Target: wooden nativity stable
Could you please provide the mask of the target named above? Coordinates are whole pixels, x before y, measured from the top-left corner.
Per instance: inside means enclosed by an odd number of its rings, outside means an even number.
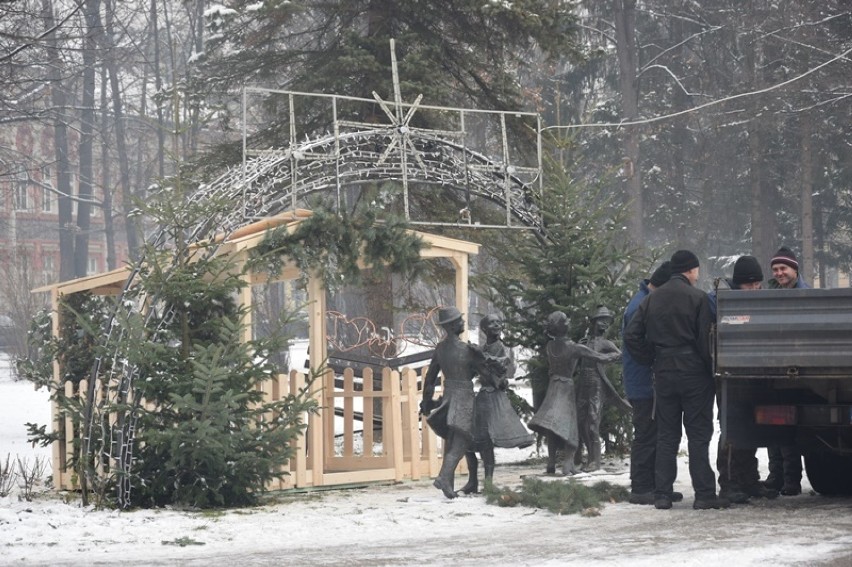
[[[365,368],[361,378],[349,367],[336,376],[332,369],[325,369],[321,380],[315,380],[310,395],[318,401],[319,413],[306,416],[307,430],[295,443],[298,450],[286,469],[287,474],[267,488],[280,489],[323,487],[378,481],[397,481],[437,476],[440,466],[441,442],[418,414],[421,395],[418,384],[422,378],[415,369],[384,367],[375,389],[371,368]],[[455,306],[465,315],[468,310],[469,257],[478,253],[479,244],[421,232],[415,232],[425,243],[420,256],[427,259],[448,259],[454,269]],[[53,486],[59,490],[79,489],[78,473],[69,467],[75,450],[75,438],[79,440],[82,429],[53,402],[52,407],[53,429],[60,435],[52,450]],[[84,292],[100,295],[119,295],[131,274],[128,267],[116,270],[43,287],[34,291],[50,293],[53,312],[53,333],[59,333],[59,304],[63,296]],[[297,209],[247,225],[228,236],[216,253],[233,255],[238,266],[248,259],[250,251],[262,242],[268,230],[283,225],[293,230],[312,212]],[[312,370],[319,371],[319,365],[327,359],[327,294],[319,278],[308,278],[307,291],[308,352]],[[264,384],[265,395],[271,400],[282,398],[306,385],[306,373],[292,368],[288,374],[280,374]],[[250,272],[240,300],[245,306],[252,306],[252,286],[272,281],[294,281],[302,276],[294,263],[288,263],[278,275]],[[245,340],[251,339],[253,325],[249,317],[243,329]],[[66,395],[76,395],[74,386],[70,381],[64,385]],[[54,362],[54,378],[59,381],[59,364]],[[85,380],[76,391],[86,392]],[[377,427],[363,426],[375,422]]]

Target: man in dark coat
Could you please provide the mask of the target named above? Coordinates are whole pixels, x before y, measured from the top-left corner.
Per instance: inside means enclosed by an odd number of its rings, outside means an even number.
[[[631,446],[630,461],[631,492],[629,502],[635,504],[654,504],[655,466],[657,435],[657,425],[654,415],[653,372],[650,365],[641,364],[632,357],[626,348],[622,353],[623,379],[625,392],[633,410],[632,414],[633,438]],[[641,281],[637,292],[627,305],[623,316],[621,334],[623,340],[627,326],[644,298],[669,280],[671,273],[670,263],[667,259],[652,274],[650,278]],[[682,500],[684,496],[679,492],[672,492],[673,503]]]
[[[709,460],[709,446],[713,433],[713,408],[715,394],[710,347],[711,314],[707,294],[694,287],[699,277],[699,259],[689,250],[679,250],[671,256],[672,275],[669,281],[644,299],[629,324],[625,333],[625,346],[639,363],[653,366],[656,393],[657,447],[655,466],[655,508],[671,509],[673,486],[677,473],[677,457],[681,436],[681,427],[685,428],[688,440],[689,470],[695,494],[694,509],[725,508],[729,502],[716,496],[716,479]]]
[[[730,444],[722,445],[720,438],[716,464],[719,475],[720,496],[734,503],[747,503],[751,497],[776,498],[779,491],[762,486],[760,479],[756,448],[750,447],[746,448],[734,446]],[[759,261],[753,256],[745,255],[738,258],[734,264],[733,277],[717,283],[717,289],[727,287],[734,290],[760,290],[764,277]],[[715,288],[709,295],[713,320],[716,320],[717,291]]]
[[[768,488],[780,491],[781,495],[790,496],[801,494],[801,481],[803,472],[801,452],[795,446],[788,446],[782,447],[774,446],[766,448],[769,458],[769,474],[763,484]],[[799,263],[794,253],[787,247],[781,247],[769,262],[774,277],[767,282],[770,289],[798,289],[811,287],[799,276]]]

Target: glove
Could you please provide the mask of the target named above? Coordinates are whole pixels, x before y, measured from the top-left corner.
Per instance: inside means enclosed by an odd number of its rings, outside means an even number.
[[[502,378],[504,379],[501,379],[498,385],[499,389],[503,391],[507,390],[509,382],[507,378]]]

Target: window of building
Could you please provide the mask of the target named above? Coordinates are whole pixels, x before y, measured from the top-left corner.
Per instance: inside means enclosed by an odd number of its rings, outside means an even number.
[[[88,259],[88,269],[87,274],[90,275],[99,273],[98,264],[98,259],[90,256]]]
[[[93,203],[91,207],[91,215],[94,217],[100,216],[102,212],[102,208],[97,204]],[[98,189],[93,186],[92,192],[93,190],[92,199],[94,201],[101,202],[101,198]]]
[[[57,279],[56,276],[55,258],[53,254],[46,253],[42,259],[42,270],[43,284],[52,283]]]
[[[25,169],[21,169],[15,184],[15,209],[21,211],[25,211],[29,209],[29,198],[28,193],[30,182],[28,173]]]
[[[55,194],[52,189],[45,187],[42,190],[42,211],[46,213],[50,213],[54,211]]]
[[[56,186],[53,182],[52,169],[50,166],[43,166],[41,170],[42,184],[43,184],[42,193],[42,212],[53,212],[55,206],[54,203],[56,199],[55,193],[50,190]]]

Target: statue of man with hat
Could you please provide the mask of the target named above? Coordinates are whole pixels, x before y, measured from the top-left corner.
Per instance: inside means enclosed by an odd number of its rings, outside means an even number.
[[[630,408],[629,403],[622,399],[609,381],[604,366],[604,362],[584,357],[580,362],[577,398],[578,424],[581,444],[585,445],[588,455],[587,465],[582,470],[589,472],[601,469],[601,444],[599,432],[605,395],[608,393],[620,401],[621,407]],[[621,352],[613,342],[604,337],[614,318],[610,310],[601,305],[590,318],[591,327],[589,337],[581,342],[594,351],[603,354],[609,354],[615,356],[610,361],[620,359]]]
[[[461,460],[470,449],[473,441],[474,399],[473,378],[487,367],[486,357],[478,346],[462,341],[460,336],[464,330],[465,323],[461,312],[455,307],[439,308],[436,322],[445,332],[445,336],[436,347],[424,380],[423,399],[420,405],[420,413],[427,416],[427,422],[437,434],[445,440],[443,460],[439,474],[433,483],[448,498],[455,498],[454,481],[455,470]],[[443,374],[443,396],[437,400],[432,400],[438,381],[439,374]]]

